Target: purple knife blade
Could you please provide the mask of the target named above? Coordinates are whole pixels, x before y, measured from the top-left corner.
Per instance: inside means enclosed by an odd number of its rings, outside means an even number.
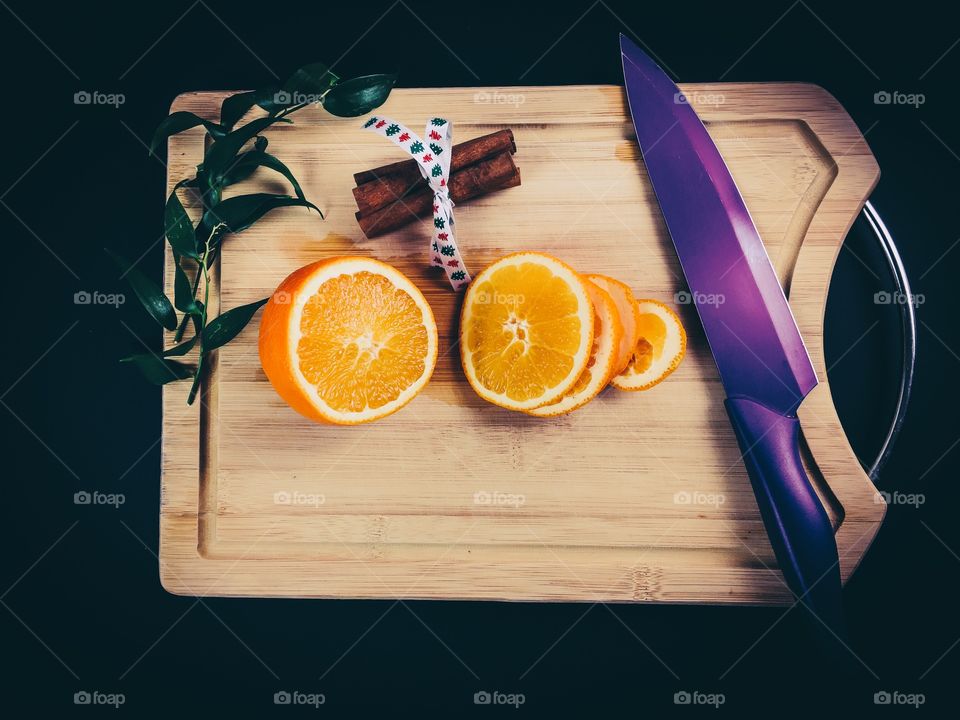
[[[653,61],[622,35],[621,46],[628,101],[645,163],[728,396],[750,397],[779,412],[792,412],[817,383],[817,377],[780,284],[756,228],[730,172],[701,121],[679,89]]]

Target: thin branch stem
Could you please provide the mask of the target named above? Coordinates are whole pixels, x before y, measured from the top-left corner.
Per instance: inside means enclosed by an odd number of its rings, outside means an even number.
[[[204,283],[204,299],[201,314],[201,319],[197,334],[199,342],[199,355],[193,383],[188,399],[188,404],[192,404],[197,392],[204,363],[205,353],[203,345],[204,341],[203,334],[207,325],[210,283],[210,277],[208,263],[211,250],[211,242],[218,230],[226,225],[219,223],[212,229],[205,242],[205,247],[200,264],[200,272],[198,278],[202,275]]]

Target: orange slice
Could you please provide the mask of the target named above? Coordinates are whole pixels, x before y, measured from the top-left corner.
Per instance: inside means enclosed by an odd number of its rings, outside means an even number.
[[[461,314],[460,333],[461,360],[468,381],[481,398],[508,409],[526,411],[558,400],[574,385],[586,367],[591,355],[594,327],[593,309],[585,282],[573,269],[552,256],[533,252],[521,252],[508,255],[490,265],[474,278],[465,295]]]
[[[679,318],[672,309],[659,301],[648,299],[641,299],[636,301],[639,319],[638,324],[639,338],[626,369],[611,380],[611,384],[619,389],[632,391],[648,389],[659,383],[676,369],[684,356],[686,347],[686,333]]]
[[[351,425],[379,419],[399,410],[423,389],[435,368],[438,352],[438,333],[432,310],[419,289],[404,275],[388,264],[364,257],[335,257],[304,266],[286,278],[265,306],[260,326],[259,350],[262,367],[277,393],[295,410],[317,422]]]
[[[559,399],[546,405],[527,411],[531,415],[543,417],[557,416],[571,412],[585,405],[604,389],[615,372],[623,330],[616,306],[609,293],[590,281],[586,281],[586,287],[594,308],[594,335],[591,354],[586,367],[572,387]]]
[[[638,330],[639,317],[634,296],[629,286],[613,278],[598,274],[586,274],[585,278],[597,285],[611,296],[617,308],[623,331],[617,360],[615,364],[615,375],[625,370],[633,354],[639,337]]]

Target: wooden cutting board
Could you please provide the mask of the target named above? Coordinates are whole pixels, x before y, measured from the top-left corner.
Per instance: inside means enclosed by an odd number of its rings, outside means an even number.
[[[291,270],[338,253],[369,255],[396,265],[419,285],[435,310],[441,338],[439,365],[428,388],[400,413],[368,426],[337,428],[314,425],[283,405],[260,369],[256,347],[258,318],[217,357],[203,387],[203,403],[186,406],[186,384],[167,384],[163,392],[160,576],[169,592],[194,595],[421,598],[779,604],[791,601],[767,539],[723,404],[723,392],[694,309],[675,300],[685,283],[637,149],[620,86],[395,90],[381,112],[416,128],[434,114],[454,119],[454,142],[510,126],[516,136],[523,185],[462,204],[456,211],[459,243],[473,272],[505,253],[520,249],[547,251],[586,271],[611,274],[629,283],[640,296],[658,298],[678,308],[691,335],[687,357],[670,380],[643,394],[608,390],[581,411],[549,421],[512,413],[479,401],[462,376],[456,342],[459,299],[427,265],[429,229],[418,223],[373,241],[364,239],[354,220],[352,173],[401,159],[395,146],[359,129],[360,119],[336,119],[317,109],[304,110],[269,131],[270,149],[287,163],[328,219],[298,208],[277,211],[248,231],[228,237],[212,295],[225,309],[267,296]],[[835,523],[844,581],[852,574],[879,528],[886,507],[851,451],[831,400],[823,354],[823,315],[833,265],[845,234],[878,179],[879,169],[856,126],[835,99],[818,87],[801,84],[683,85],[716,142],[746,200],[789,298],[821,382],[800,409],[808,470]],[[201,160],[204,133],[194,130],[170,139],[167,192]],[[171,107],[216,119],[223,92],[197,92],[179,96]],[[236,192],[289,191],[282,179],[265,170]],[[168,247],[165,278],[172,294],[172,259]]]

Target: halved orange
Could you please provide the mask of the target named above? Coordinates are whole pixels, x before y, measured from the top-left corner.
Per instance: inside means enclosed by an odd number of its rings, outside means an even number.
[[[611,297],[616,305],[623,330],[614,375],[625,370],[633,354],[639,337],[638,332],[638,325],[639,319],[634,296],[629,286],[622,282],[611,277],[599,274],[586,274],[585,278],[607,292]]]
[[[372,421],[394,413],[415,397],[430,379],[438,357],[438,333],[432,310],[419,289],[396,268],[367,257],[334,257],[299,268],[282,282],[265,307],[260,326],[259,350],[262,367],[276,391],[294,410],[317,422],[351,425]]]
[[[615,373],[623,331],[616,306],[609,293],[590,281],[586,281],[586,287],[594,308],[594,336],[590,358],[586,367],[572,387],[560,399],[526,412],[532,415],[543,417],[557,416],[571,412],[585,405],[606,387],[611,377]]]
[[[571,268],[557,258],[537,252],[519,252],[504,257],[490,265],[474,278],[464,297],[460,327],[461,360],[467,379],[480,397],[507,409],[528,411],[559,399],[575,384],[590,360],[594,329],[594,312],[585,281]]]
[[[619,389],[632,391],[649,389],[663,380],[677,368],[685,354],[686,344],[686,334],[680,319],[673,310],[661,302],[650,299],[641,299],[636,301],[638,316],[638,330],[639,338],[626,369],[611,380],[611,384]]]

